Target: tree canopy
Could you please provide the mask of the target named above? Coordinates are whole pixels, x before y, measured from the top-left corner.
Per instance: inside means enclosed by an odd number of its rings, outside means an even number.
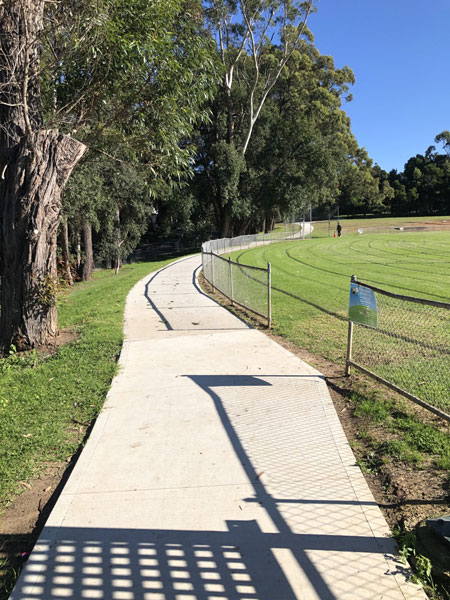
[[[212,96],[219,71],[213,51],[213,42],[203,26],[201,4],[195,0],[160,0],[150,3],[145,0],[100,0],[96,2],[65,0],[55,3],[27,0],[6,0],[0,4],[0,152],[2,178],[0,182],[0,271],[1,281],[0,346],[7,351],[11,342],[21,349],[49,342],[57,333],[56,311],[51,293],[56,275],[56,235],[61,216],[63,192],[69,175],[88,148],[87,161],[97,152],[123,164],[133,164],[143,177],[142,185],[147,186],[158,179],[180,181],[192,162],[191,132],[196,123],[209,117],[204,103]],[[101,177],[108,179],[108,168]],[[127,167],[121,166],[124,177]],[[85,210],[86,217],[94,210]]]
[[[436,214],[449,211],[450,132],[437,133],[434,144],[442,144],[442,154],[433,146],[408,161],[402,173],[383,171],[357,143],[345,110],[354,78],[350,67],[336,68],[332,57],[319,54],[307,21],[316,8],[314,0],[99,0],[94,4],[85,0],[4,0],[0,5],[0,205],[1,349],[7,350],[11,342],[25,348],[44,343],[56,335],[57,325],[54,297],[57,252],[61,252],[69,280],[71,261],[88,278],[94,262],[119,268],[122,259],[135,249],[158,211],[158,235],[228,236],[271,228],[275,220],[289,214],[298,214],[310,205],[328,207],[339,204],[341,214],[406,213]],[[63,217],[61,248],[57,249],[56,234]]]

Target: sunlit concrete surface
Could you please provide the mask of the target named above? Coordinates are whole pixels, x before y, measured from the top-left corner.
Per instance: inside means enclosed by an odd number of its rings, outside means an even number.
[[[194,277],[200,260],[197,256],[176,262],[139,282],[128,296],[125,317],[125,339],[118,373],[88,442],[53,511],[12,595],[13,600],[51,600],[95,598],[133,600],[398,600],[426,598],[420,587],[406,581],[409,573],[395,557],[395,547],[386,524],[351,452],[321,374],[258,331],[250,328],[202,293]]]

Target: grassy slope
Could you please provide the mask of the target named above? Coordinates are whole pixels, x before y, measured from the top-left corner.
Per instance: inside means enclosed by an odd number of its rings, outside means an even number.
[[[78,332],[79,336],[75,342],[65,346],[49,358],[31,356],[27,358],[15,356],[0,362],[0,508],[5,505],[20,488],[20,481],[25,481],[35,475],[50,461],[63,459],[72,455],[80,443],[79,425],[88,423],[96,417],[101,408],[116,370],[116,360],[120,352],[122,340],[122,322],[125,299],[128,292],[136,282],[147,274],[170,262],[143,263],[125,266],[116,277],[112,271],[99,271],[90,282],[76,284],[72,290],[62,294],[59,300],[60,329],[69,328]]]

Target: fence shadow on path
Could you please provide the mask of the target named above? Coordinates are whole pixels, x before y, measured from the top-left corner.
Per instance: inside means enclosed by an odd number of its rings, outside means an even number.
[[[68,527],[58,528],[46,527],[39,541],[39,548],[30,556],[26,572],[16,587],[13,598],[47,600],[94,598],[115,599],[214,600],[298,600],[274,553],[278,549],[292,551],[321,600],[330,600],[336,598],[311,563],[306,560],[308,550],[319,550],[373,553],[377,551],[377,539],[351,536],[323,536],[293,535],[287,545],[281,535],[263,533],[255,521],[226,521],[228,531],[189,531],[81,528]],[[348,590],[351,598],[367,598],[363,589]],[[48,564],[53,564],[52,570],[47,571]]]
[[[75,527],[45,527],[37,545],[12,596],[14,600],[54,600],[92,598],[138,600],[291,600],[316,597],[322,600],[334,600],[342,596],[329,586],[330,578],[338,582],[337,589],[347,589],[347,597],[356,600],[373,598],[370,588],[374,583],[373,566],[370,562],[372,556],[391,556],[394,549],[391,539],[353,533],[346,525],[345,505],[360,504],[346,498],[336,501],[343,512],[339,533],[301,533],[293,531],[283,510],[293,505],[301,512],[312,504],[317,505],[315,516],[319,522],[336,503],[324,493],[323,498],[290,497],[284,493],[282,498],[273,497],[262,481],[252,459],[254,451],[246,446],[245,438],[230,415],[233,409],[228,400],[236,387],[259,396],[262,402],[256,407],[265,415],[268,401],[273,402],[279,392],[272,382],[277,377],[294,386],[301,379],[309,379],[313,387],[319,376],[196,375],[184,375],[210,395],[234,450],[252,486],[247,486],[243,503],[258,503],[263,507],[275,526],[271,532],[263,531],[256,519],[225,520],[222,530],[127,529]],[[395,600],[400,597],[392,575],[407,571],[400,565],[383,575],[377,562],[375,582],[379,595],[386,600]],[[304,596],[298,594],[299,581],[293,581],[291,569],[284,569],[286,560],[295,566],[306,587]],[[290,491],[293,487],[281,485],[278,489]],[[355,581],[355,569],[360,571]],[[359,567],[353,564],[360,559]]]

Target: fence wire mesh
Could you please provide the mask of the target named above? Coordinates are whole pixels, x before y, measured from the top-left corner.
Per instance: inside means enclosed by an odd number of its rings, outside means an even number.
[[[311,228],[310,223],[287,221],[283,226],[269,233],[262,233],[207,241],[202,244],[202,255],[203,275],[214,287],[234,302],[267,319],[269,328],[271,321],[270,280],[270,265],[265,269],[250,266],[222,258],[220,255],[240,249],[245,249],[280,241],[304,239]]]
[[[213,253],[203,252],[203,273],[205,278],[218,290],[232,301],[248,309],[262,317],[268,319],[270,326],[270,267],[264,269],[234,262]]]
[[[270,315],[269,294],[269,287],[270,283],[269,276],[269,269],[257,269],[231,262],[232,296],[230,292],[230,298],[242,305],[251,309],[259,315],[269,319]]]
[[[278,228],[268,233],[261,233],[248,235],[244,235],[231,238],[223,238],[214,240],[210,240],[202,244],[202,248],[204,252],[212,252],[216,254],[221,254],[240,249],[244,249],[279,241],[284,241],[288,240],[301,239],[305,236],[305,231],[309,231],[310,228],[309,223],[294,222],[287,222]]]
[[[405,392],[448,416],[450,412],[450,304],[435,302],[387,293],[357,281],[359,285],[371,288],[375,294],[378,315],[376,328],[354,323],[351,348],[351,364],[357,367],[362,367]]]

